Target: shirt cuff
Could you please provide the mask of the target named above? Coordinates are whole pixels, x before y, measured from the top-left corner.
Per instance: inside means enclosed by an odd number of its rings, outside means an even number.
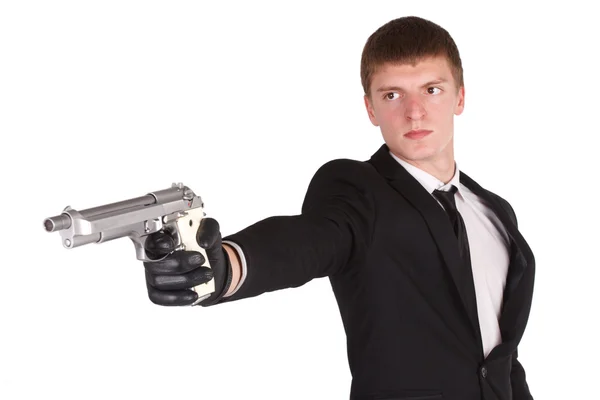
[[[223,240],[222,243],[227,244],[233,247],[237,252],[240,258],[241,262],[241,266],[242,268],[240,281],[238,283],[236,288],[233,292],[228,295],[223,297],[229,297],[236,293],[240,288],[244,282],[246,278],[247,272],[247,264],[242,250],[239,245],[235,243],[228,240]]]

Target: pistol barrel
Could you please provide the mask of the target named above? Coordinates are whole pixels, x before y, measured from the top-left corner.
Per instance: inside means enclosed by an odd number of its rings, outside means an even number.
[[[121,212],[129,208],[144,206],[154,204],[157,200],[151,195],[147,195],[139,197],[109,204],[79,211],[82,217],[88,219],[99,215],[111,213],[116,211]]]
[[[66,214],[62,214],[57,216],[46,218],[44,221],[44,226],[47,232],[52,232],[59,231],[64,229],[68,229],[71,225],[71,218]]]
[[[121,212],[130,208],[150,205],[156,203],[156,198],[149,194],[147,195],[131,199],[91,208],[79,211],[79,214],[84,218],[88,219],[99,215],[111,213],[116,211]],[[46,218],[44,221],[44,227],[47,232],[53,232],[68,229],[71,225],[72,221],[70,216],[65,213],[57,216]]]

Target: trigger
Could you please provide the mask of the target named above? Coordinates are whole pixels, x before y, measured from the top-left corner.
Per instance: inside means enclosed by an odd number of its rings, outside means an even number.
[[[162,224],[159,218],[156,219],[148,220],[145,221],[144,228],[145,232],[149,234],[149,233],[153,233],[158,231],[162,228]]]

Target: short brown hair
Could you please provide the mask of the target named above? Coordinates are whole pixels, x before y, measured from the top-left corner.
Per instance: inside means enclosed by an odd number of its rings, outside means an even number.
[[[445,29],[434,23],[419,17],[409,16],[393,20],[380,27],[369,37],[364,47],[361,60],[361,81],[365,95],[370,95],[370,88],[373,76],[384,63],[399,64],[415,64],[424,58],[429,57],[443,56],[448,60],[456,85],[457,89],[464,85],[462,64],[458,49],[453,39]]]

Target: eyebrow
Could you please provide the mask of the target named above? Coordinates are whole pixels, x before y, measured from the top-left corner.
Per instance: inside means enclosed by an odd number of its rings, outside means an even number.
[[[442,78],[438,78],[438,79],[433,80],[426,83],[421,86],[421,88],[428,87],[434,85],[436,85],[441,83],[445,83],[449,82],[447,80]],[[396,90],[401,91],[405,90],[401,87],[397,86],[384,86],[377,89],[377,92],[391,91]]]

